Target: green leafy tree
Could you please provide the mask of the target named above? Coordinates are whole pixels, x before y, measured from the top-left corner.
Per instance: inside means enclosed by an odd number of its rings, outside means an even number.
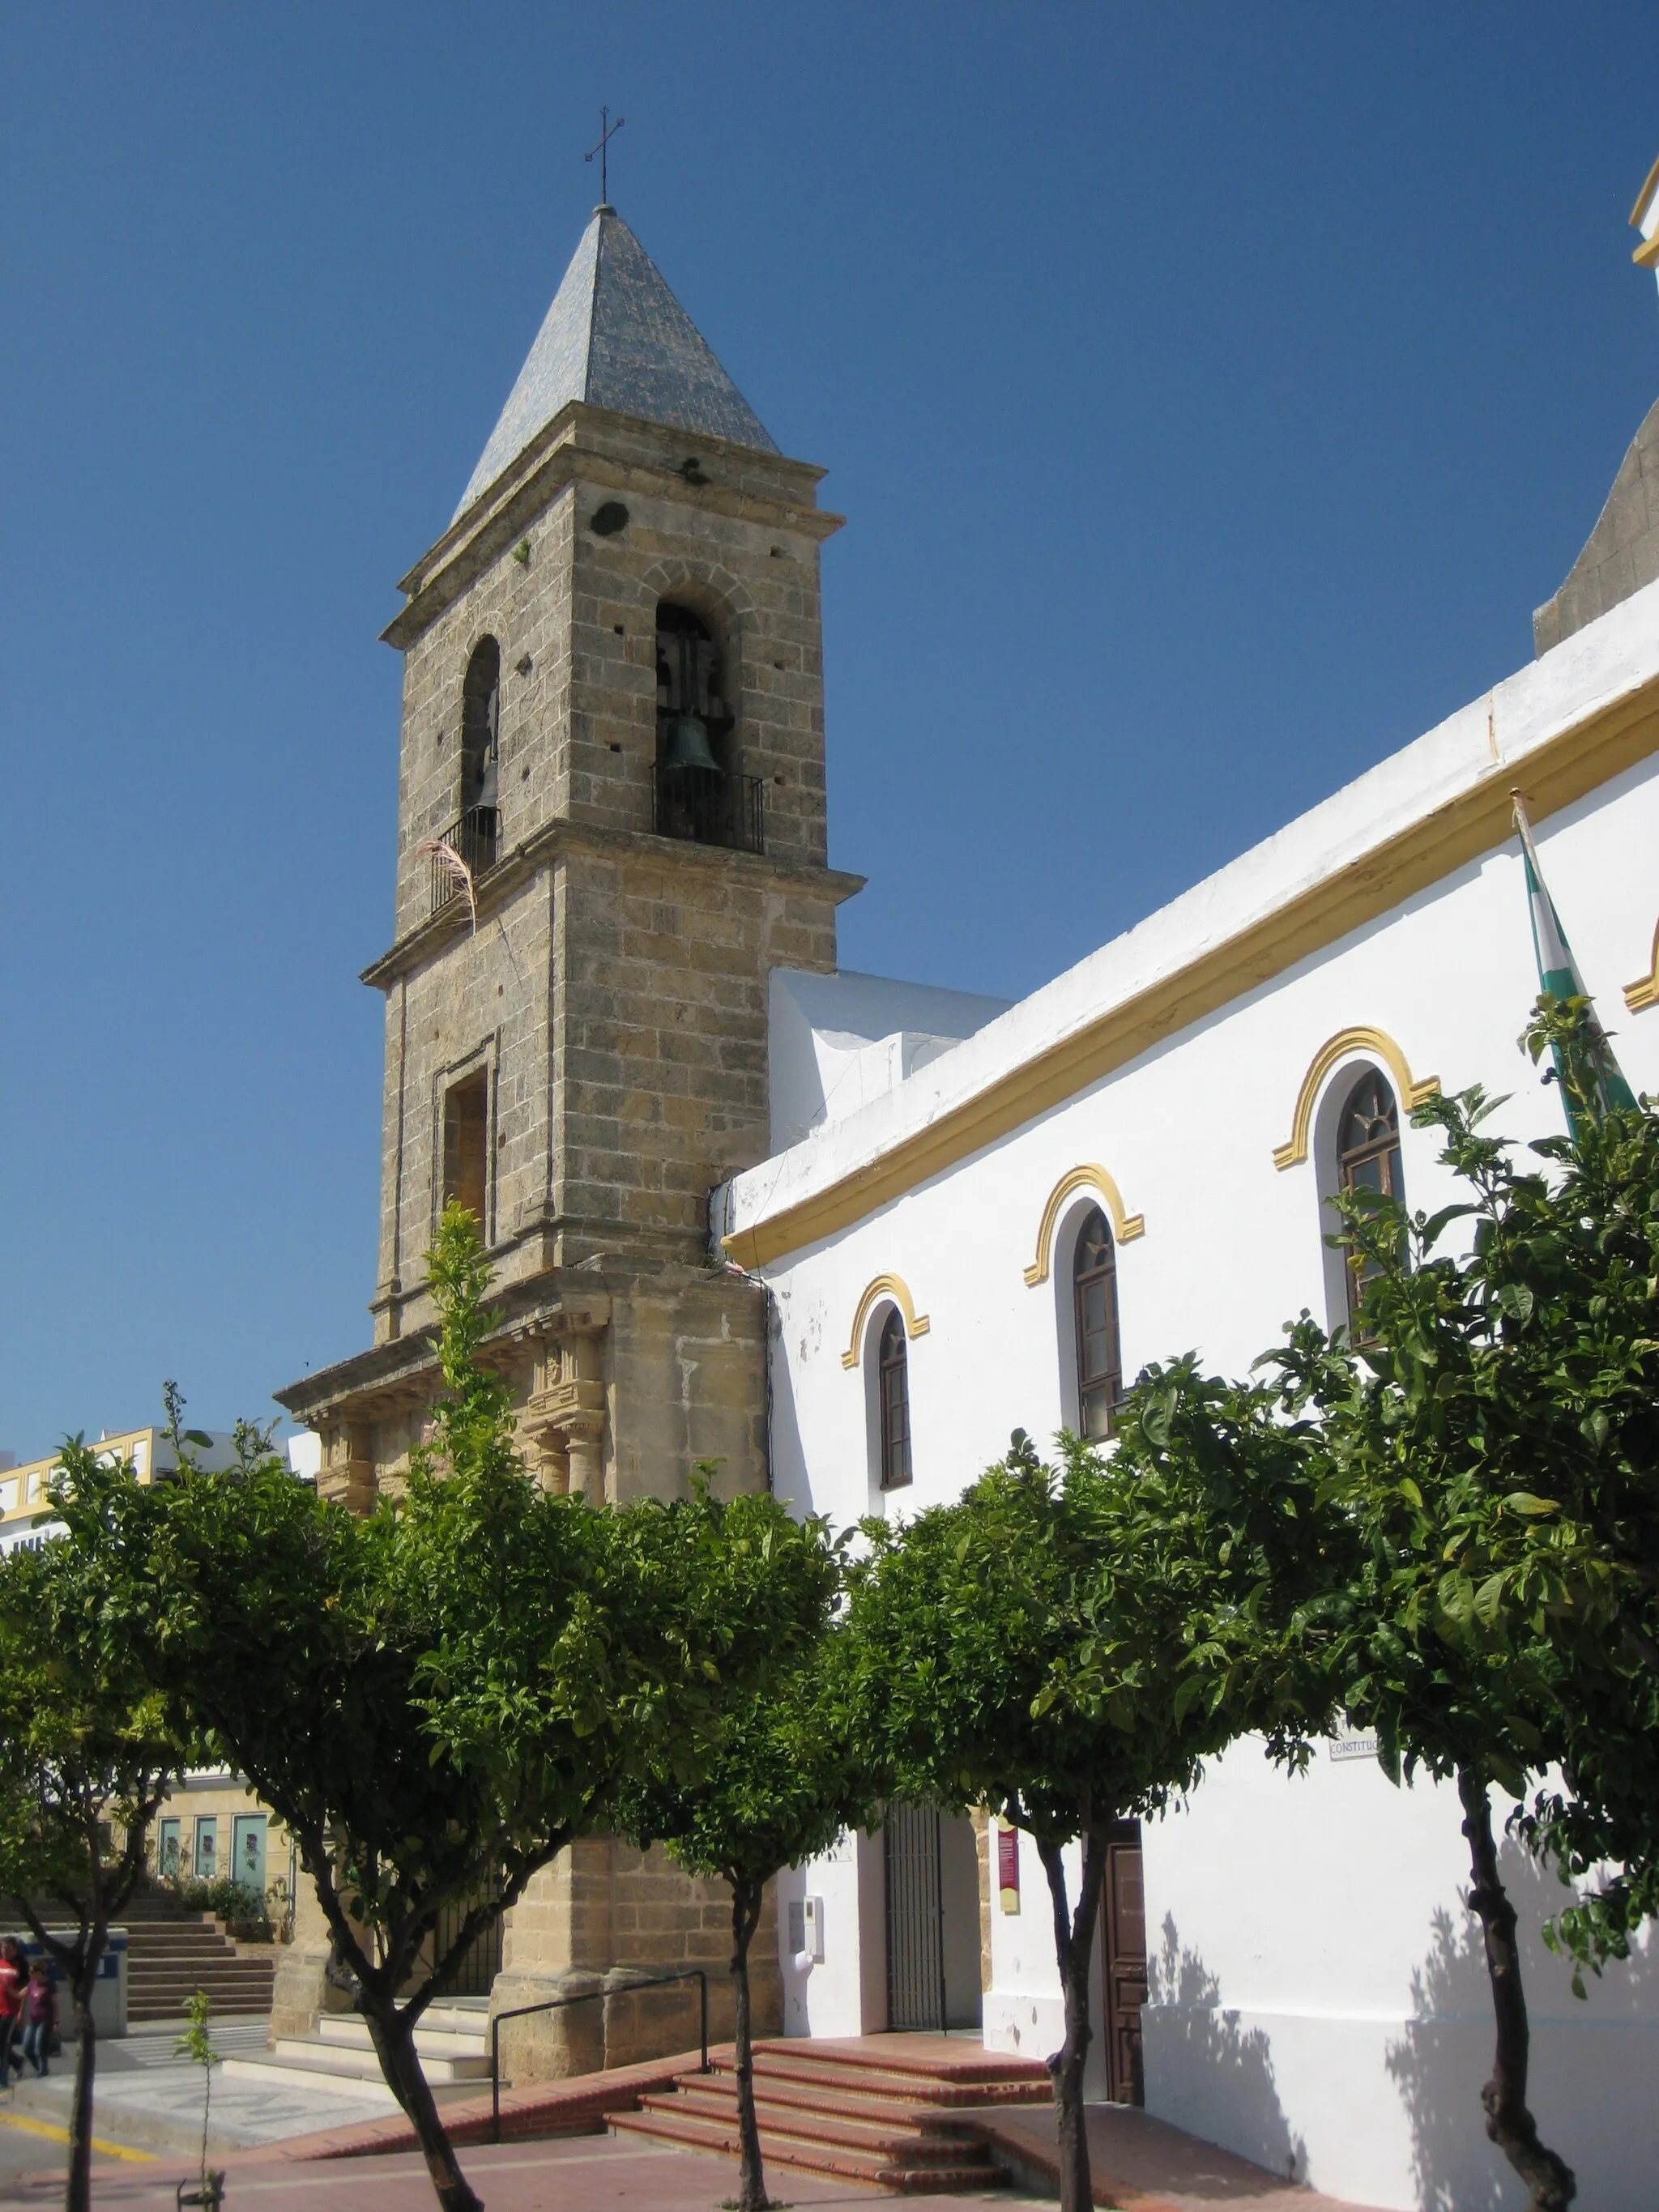
[[[405,1493],[359,1518],[298,1486],[278,1461],[252,1449],[225,1474],[185,1465],[166,1499],[162,1565],[151,1609],[155,1664],[183,1710],[210,1734],[293,1835],[387,2080],[412,2124],[445,2212],[477,2212],[419,2063],[413,2037],[425,2008],[448,1988],[466,1952],[561,1849],[603,1824],[621,1781],[675,1744],[688,1756],[715,1723],[727,1675],[760,1674],[787,1644],[760,1540],[744,1548],[730,1531],[775,1509],[769,1499],[719,1505],[708,1496],[612,1512],[542,1492],[518,1459],[507,1392],[482,1361],[489,1275],[470,1215],[447,1210],[430,1261],[444,1387],[430,1444],[413,1455]]]
[[[1286,1753],[1322,1720],[1318,1676],[1294,1664],[1295,1644],[1277,1638],[1272,1606],[1318,1581],[1317,1539],[1306,1517],[1314,1494],[1303,1431],[1266,1417],[1267,1392],[1210,1382],[1188,1360],[1145,1374],[1124,1411],[1118,1447],[1109,1457],[1065,1437],[1059,1468],[1043,1467],[1025,1437],[954,1504],[927,1510],[908,1524],[866,1523],[871,1554],[856,1572],[847,1632],[848,1709],[895,1796],[955,1809],[976,1805],[1033,1835],[1048,1881],[1065,2011],[1065,2044],[1048,2061],[1058,2106],[1063,2212],[1086,2212],[1092,2201],[1081,2092],[1090,2040],[1089,1969],[1109,1839],[1119,1820],[1156,1814],[1196,1782],[1203,1759],[1252,1728],[1268,1731]],[[1078,1893],[1070,1897],[1063,1851],[1073,1838],[1082,1848]]]
[[[845,1732],[842,1714],[824,1690],[831,1611],[841,1581],[840,1550],[819,1520],[796,1523],[776,1507],[763,1537],[793,1631],[781,1663],[759,1687],[732,1680],[723,1706],[719,1736],[697,1764],[677,1772],[660,1765],[623,1796],[620,1830],[641,1848],[665,1840],[673,1858],[690,1874],[726,1881],[732,1896],[736,2084],[741,2154],[740,2212],[766,2212],[769,2206],[755,2104],[749,1956],[769,1879],[826,1848],[844,1828],[867,1823],[872,1810],[867,1771]],[[732,1540],[753,1541],[744,1530]]]
[[[1659,1121],[1650,1111],[1610,1104],[1598,1073],[1603,1045],[1583,1002],[1545,999],[1525,1041],[1568,1088],[1573,1134],[1534,1146],[1543,1168],[1518,1168],[1510,1146],[1486,1133],[1495,1104],[1477,1089],[1419,1108],[1418,1124],[1439,1127],[1464,1194],[1431,1218],[1364,1191],[1345,1195],[1341,1237],[1366,1279],[1358,1344],[1328,1340],[1305,1317],[1276,1363],[1288,1412],[1318,1429],[1328,1505],[1352,1519],[1358,1571],[1305,1617],[1311,1638],[1325,1645],[1334,1686],[1354,1721],[1377,1730],[1385,1769],[1397,1779],[1419,1768],[1458,1787],[1494,2008],[1494,2069],[1481,2094],[1488,2133],[1528,2187],[1537,2212],[1561,2212],[1575,2194],[1571,2171],[1540,2139],[1528,2101],[1530,2045],[1515,1911],[1501,1880],[1489,1797],[1494,1785],[1532,1803],[1515,1824],[1531,1845],[1576,1878],[1616,1863],[1548,1932],[1598,1968],[1659,1901]]]
[[[118,1922],[143,1873],[146,1829],[188,1753],[187,1741],[167,1713],[131,1622],[134,1601],[149,1589],[148,1513],[130,1465],[106,1465],[78,1437],[64,1445],[51,1492],[68,1532],[35,1550],[15,1549],[0,1565],[0,1883],[68,1986],[77,2038],[66,2201],[70,2212],[88,2207],[97,2037],[91,2004],[112,1923]]]

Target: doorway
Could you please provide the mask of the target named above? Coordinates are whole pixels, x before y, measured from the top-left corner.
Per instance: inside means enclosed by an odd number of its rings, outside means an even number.
[[[977,2030],[981,2024],[978,1851],[971,1822],[965,1818],[943,1815],[931,1808],[891,1806],[884,1831],[886,1906],[888,2028],[892,2032]]]
[[[1109,1843],[1101,1916],[1105,2052],[1109,2096],[1113,2102],[1135,2106],[1144,2105],[1141,2011],[1146,1997],[1147,1980],[1141,1840],[1138,1821],[1119,1822]]]

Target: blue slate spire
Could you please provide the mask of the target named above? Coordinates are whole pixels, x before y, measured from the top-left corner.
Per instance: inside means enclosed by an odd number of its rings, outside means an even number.
[[[574,399],[665,426],[698,432],[770,453],[778,450],[627,225],[609,205],[596,209],[455,513],[463,513],[562,408]]]

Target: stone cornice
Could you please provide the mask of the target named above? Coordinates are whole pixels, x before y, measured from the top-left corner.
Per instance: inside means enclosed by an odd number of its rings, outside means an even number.
[[[372,1347],[284,1387],[273,1396],[296,1419],[314,1425],[325,1419],[377,1419],[430,1403],[436,1369],[435,1330],[428,1328]],[[554,1336],[605,1327],[610,1320],[611,1301],[608,1286],[574,1282],[549,1296],[545,1277],[528,1285],[507,1287],[495,1302],[501,1319],[484,1339],[482,1349],[487,1362],[491,1350],[503,1352]]]
[[[693,865],[727,872],[741,883],[775,886],[824,899],[838,906],[862,889],[866,878],[844,872],[782,862],[759,855],[641,832],[616,830],[556,818],[510,851],[477,881],[477,915],[481,922],[545,863],[571,853],[608,858],[640,858]],[[383,991],[398,978],[422,966],[439,949],[471,926],[466,898],[459,896],[413,928],[361,973],[360,981]]]
[[[573,401],[558,414],[492,485],[398,583],[409,602],[380,634],[384,642],[405,649],[514,544],[561,494],[578,480],[599,488],[647,496],[670,497],[732,517],[825,539],[841,527],[844,518],[817,508],[813,489],[825,472],[810,465],[751,453],[715,439],[633,421]],[[608,426],[708,459],[714,474],[694,488],[678,467],[626,459],[600,441]],[[752,480],[763,470],[782,479],[775,495],[761,490]],[[720,479],[720,470],[734,460],[748,481],[738,484]],[[791,477],[799,480],[799,498],[786,495]]]

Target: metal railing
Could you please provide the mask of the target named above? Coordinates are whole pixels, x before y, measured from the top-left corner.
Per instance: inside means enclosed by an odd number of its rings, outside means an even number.
[[[760,854],[764,851],[764,779],[703,767],[659,763],[655,775],[653,827],[658,835]]]
[[[708,2056],[708,2005],[707,1971],[700,1967],[629,1982],[615,1989],[599,1989],[506,2010],[493,2016],[490,2025],[490,2070],[492,2107],[491,2142],[501,2142],[499,2030],[503,2021],[596,2001],[629,1996],[635,1991],[696,1980],[700,1988],[700,2074],[711,2071]]]
[[[441,832],[438,841],[447,846],[477,878],[496,862],[499,843],[499,811],[495,807],[475,806],[464,812],[457,821]],[[430,862],[430,914],[434,915],[465,892],[462,884],[441,856],[434,854]]]

